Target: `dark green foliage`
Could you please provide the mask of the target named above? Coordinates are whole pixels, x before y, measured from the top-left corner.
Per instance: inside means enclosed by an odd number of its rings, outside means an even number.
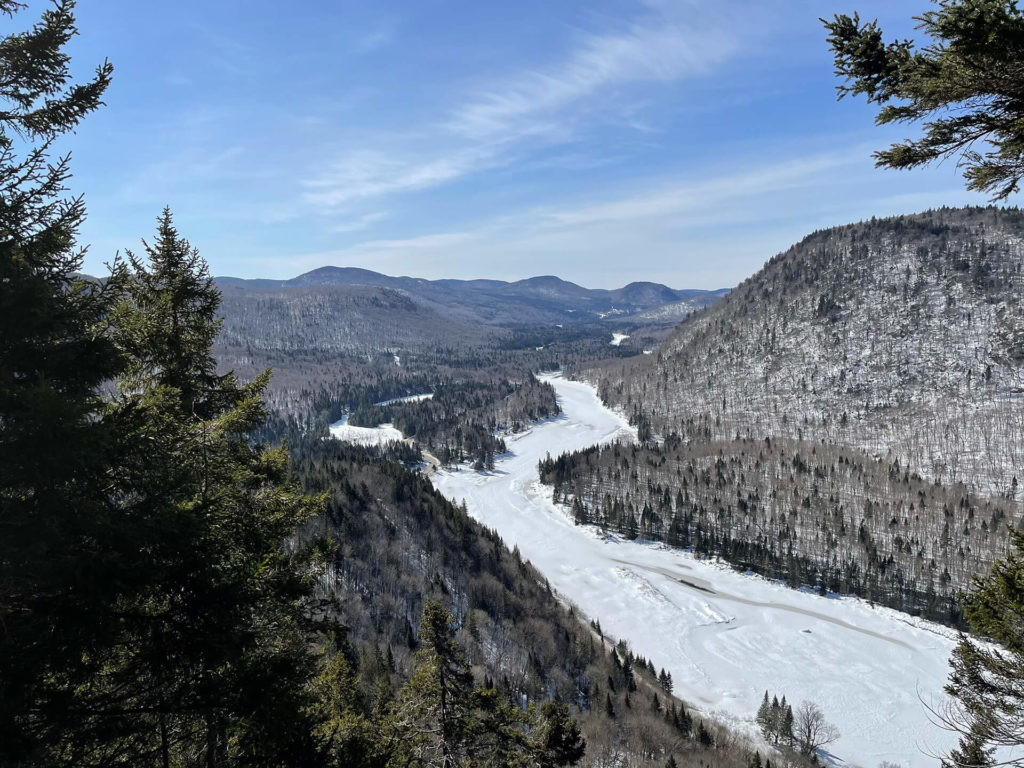
[[[711,734],[705,727],[703,721],[700,721],[697,733],[697,739],[699,744],[706,749],[709,749],[714,746],[714,740]]]
[[[992,752],[999,747],[1019,748],[1023,742],[1020,731],[1020,713],[1024,707],[1022,684],[1024,680],[1024,632],[1022,622],[1024,614],[1024,532],[1018,530],[1012,533],[1012,548],[1005,558],[994,565],[990,574],[977,582],[977,590],[967,599],[966,614],[972,629],[980,635],[993,641],[999,645],[985,645],[963,635],[951,658],[951,670],[946,690],[956,704],[940,714],[945,724],[961,736],[959,747],[951,753],[943,764],[951,766],[993,765]]]
[[[570,718],[566,706],[546,701],[538,710],[532,706],[524,712],[491,686],[477,687],[463,648],[456,640],[452,615],[437,601],[427,600],[420,622],[420,648],[414,657],[412,675],[388,709],[387,715],[376,723],[382,734],[387,766],[437,766],[441,768],[496,765],[541,768],[574,765],[584,756],[585,744],[576,723]]]
[[[1015,0],[943,0],[915,20],[927,43],[919,46],[908,40],[886,43],[876,22],[862,23],[858,15],[836,15],[832,21],[822,20],[829,32],[828,41],[835,55],[836,74],[847,81],[838,87],[839,96],[860,95],[880,107],[877,124],[924,122],[924,136],[902,142],[874,154],[879,167],[912,168],[946,157],[957,157],[970,189],[989,193],[998,201],[1017,191],[1024,169],[1024,17]]]
[[[567,706],[549,700],[541,706],[540,712],[541,718],[539,726],[532,729],[530,735],[536,755],[535,764],[538,768],[552,768],[559,766],[575,765],[585,755],[586,743],[582,736],[577,722],[570,717]]]
[[[103,286],[76,278],[84,254],[75,241],[85,211],[81,199],[64,199],[70,159],[50,157],[51,144],[99,106],[113,68],[104,62],[90,81],[72,85],[64,46],[75,33],[72,2],[58,2],[29,31],[0,38],[0,763],[36,754],[47,733],[66,717],[65,687],[91,674],[82,650],[107,646],[112,601],[101,585],[108,567],[103,558],[112,523],[107,515],[107,426],[92,417],[99,406],[97,387],[119,371],[120,361],[108,332],[107,315],[119,295],[116,281]],[[12,16],[22,4],[2,0],[0,13]]]
[[[793,729],[794,719],[792,708],[786,701],[784,695],[780,703],[777,697],[773,697],[770,703],[767,690],[758,711],[755,720],[765,739],[775,744],[791,745],[794,737]]]
[[[261,762],[300,748],[311,727],[303,722],[307,683],[313,676],[316,661],[309,645],[316,628],[311,547],[283,547],[283,542],[321,509],[317,499],[303,495],[291,480],[287,453],[252,444],[249,435],[266,419],[262,397],[268,374],[244,386],[231,374],[217,376],[211,354],[219,296],[200,257],[175,231],[168,211],[164,211],[146,262],[131,256],[127,303],[116,312],[117,332],[127,363],[117,394],[103,418],[116,429],[118,448],[112,481],[119,492],[117,513],[121,532],[108,559],[127,566],[125,580],[108,588],[119,592],[118,644],[102,660],[101,674],[79,691],[89,696],[90,706],[80,712],[76,748],[89,744],[142,761],[157,753],[177,759],[204,744],[208,764]]]

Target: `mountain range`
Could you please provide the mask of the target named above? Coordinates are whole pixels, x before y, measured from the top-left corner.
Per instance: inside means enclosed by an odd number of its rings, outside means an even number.
[[[653,282],[635,282],[615,290],[589,289],[553,276],[539,276],[513,282],[481,279],[473,280],[440,279],[436,280],[408,277],[394,277],[363,269],[343,267],[323,267],[288,280],[246,279],[219,276],[216,281],[221,288],[254,293],[268,291],[280,293],[312,288],[324,290],[342,287],[362,286],[397,292],[423,307],[455,320],[497,326],[544,324],[575,324],[635,318],[644,321],[674,321],[697,309],[710,305],[727,293],[729,289],[709,290],[686,289],[678,290]]]

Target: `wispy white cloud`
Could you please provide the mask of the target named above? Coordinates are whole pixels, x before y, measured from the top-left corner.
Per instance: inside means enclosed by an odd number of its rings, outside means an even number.
[[[388,218],[387,212],[373,212],[339,223],[334,224],[331,229],[336,233],[347,233],[365,230],[378,222]]]
[[[687,233],[714,225],[722,234],[716,248],[728,248],[730,226],[775,219],[800,196],[821,188],[832,188],[836,171],[860,167],[870,170],[870,158],[866,148],[859,147],[785,159],[710,176],[697,170],[685,179],[651,180],[629,194],[568,205],[540,207],[496,217],[461,231],[423,234],[405,238],[368,240],[347,248],[303,255],[296,262],[310,269],[328,264],[356,266],[428,277],[467,276],[467,265],[481,264],[481,257],[486,254],[486,271],[492,275],[518,278],[549,270],[550,260],[556,257],[564,268],[571,270],[591,263],[597,255],[609,263],[630,253],[630,261],[622,266],[623,272],[637,269],[636,253],[652,265],[674,254]],[[704,285],[726,285],[720,272],[710,271]],[[750,201],[772,199],[772,206]],[[744,240],[743,247],[749,249],[752,243]]]
[[[393,19],[386,19],[377,27],[363,33],[356,38],[351,52],[359,55],[363,55],[371,53],[390,44],[395,36],[397,25]]]
[[[325,171],[303,183],[306,191],[303,198],[309,203],[324,210],[334,210],[357,200],[435,187],[492,164],[495,159],[494,153],[480,149],[468,149],[426,158],[405,158],[381,151],[362,150],[351,153],[337,160]]]
[[[619,199],[571,208],[564,208],[543,212],[538,219],[549,226],[576,227],[597,223],[638,221],[711,208],[734,200],[780,192],[829,180],[830,172],[842,166],[863,161],[869,152],[864,148],[854,148],[845,151],[824,153],[808,157],[801,157],[702,180],[690,180],[664,185]]]
[[[476,140],[507,139],[509,134],[530,132],[538,116],[565,109],[611,86],[647,82],[669,82],[684,77],[704,74],[735,54],[739,47],[739,35],[728,27],[705,23],[699,26],[665,13],[648,15],[627,25],[625,29],[602,34],[582,34],[564,62],[545,70],[524,72],[496,83],[453,111],[448,125],[452,131]]]
[[[478,236],[477,233],[463,232],[430,234],[401,239],[379,240],[368,241],[354,246],[350,252],[371,254],[389,251],[394,252],[413,252],[421,255],[424,251],[433,251],[463,244]]]
[[[332,212],[359,200],[429,189],[536,156],[534,150],[573,142],[578,124],[589,120],[613,122],[634,132],[649,133],[654,129],[641,114],[645,101],[628,95],[612,110],[608,104],[630,85],[669,83],[684,78],[706,74],[741,50],[743,34],[735,18],[704,8],[697,14],[690,2],[662,5],[648,2],[637,17],[598,32],[576,32],[562,58],[537,68],[507,73],[476,89],[448,111],[445,120],[424,126],[417,133],[343,155],[303,182],[305,203]]]

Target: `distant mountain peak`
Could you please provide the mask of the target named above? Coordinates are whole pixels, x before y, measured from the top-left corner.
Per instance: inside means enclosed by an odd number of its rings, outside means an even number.
[[[497,325],[518,325],[598,322],[612,315],[620,320],[646,312],[645,321],[663,323],[718,299],[722,292],[691,290],[678,291],[658,283],[638,281],[616,290],[589,289],[554,275],[540,275],[512,282],[485,279],[469,280],[450,279],[432,280],[404,276],[395,277],[358,267],[323,266],[288,280],[246,280],[230,277],[216,277],[218,284],[240,290],[275,290],[311,287],[371,286],[399,291],[418,304],[457,320]],[[666,312],[656,312],[670,305],[674,308]]]

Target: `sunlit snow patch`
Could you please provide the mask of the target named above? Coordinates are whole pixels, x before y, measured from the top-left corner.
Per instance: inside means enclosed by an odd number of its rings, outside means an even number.
[[[631,337],[627,334],[620,333],[618,332],[613,332],[610,344],[614,346],[619,346],[622,342]]]
[[[376,406],[385,406],[400,403],[411,403],[420,402],[434,398],[434,393],[424,393],[422,394],[418,394],[394,398],[375,403]]]
[[[404,440],[404,435],[391,424],[384,424],[373,428],[352,426],[348,424],[349,415],[345,414],[341,419],[330,426],[330,433],[332,437],[341,441],[365,446],[382,445],[392,442],[398,442]]]

